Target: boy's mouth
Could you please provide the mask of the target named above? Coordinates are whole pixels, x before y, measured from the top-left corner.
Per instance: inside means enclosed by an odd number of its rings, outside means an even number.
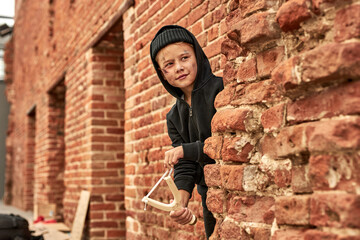
[[[176,80],[180,80],[185,78],[187,75],[188,74],[184,74],[180,75],[180,76],[176,78]]]

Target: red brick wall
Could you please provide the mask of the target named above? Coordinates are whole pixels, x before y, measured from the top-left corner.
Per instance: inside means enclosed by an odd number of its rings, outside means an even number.
[[[56,215],[71,227],[74,217],[81,190],[91,191],[91,197],[85,231],[86,239],[125,239],[124,175],[124,114],[125,102],[124,79],[124,45],[121,12],[126,1],[95,1],[91,3],[84,1],[55,1],[31,2],[27,1],[17,2],[17,13],[13,39],[7,50],[7,95],[11,105],[10,123],[7,141],[7,202],[23,209],[32,210],[34,204],[57,204]]]
[[[12,103],[8,143],[7,195],[12,192],[12,204],[24,208],[23,201],[25,184],[22,174],[25,168],[26,148],[29,127],[24,120],[32,107],[36,105],[34,202],[57,203],[65,222],[71,226],[81,189],[91,190],[91,203],[85,231],[88,239],[150,239],[204,239],[201,205],[199,195],[195,193],[189,207],[201,220],[194,226],[180,226],[171,221],[168,214],[150,207],[144,212],[141,200],[164,172],[162,164],[164,152],[171,148],[167,133],[165,115],[174,102],[159,83],[149,57],[149,45],[157,30],[165,24],[178,24],[188,28],[196,36],[208,57],[215,74],[224,77],[225,89],[218,96],[215,103],[218,112],[213,119],[212,128],[213,135],[206,143],[206,152],[216,160],[217,164],[206,167],[206,180],[210,188],[208,204],[218,220],[213,239],[277,239],[357,239],[360,234],[359,211],[359,90],[359,41],[358,1],[312,0],[281,0],[242,1],[231,0],[189,1],[137,1],[116,21],[122,1],[52,1],[37,3],[25,1],[18,7],[14,36],[14,62],[13,81],[8,81],[8,95]],[[52,91],[63,82],[65,86],[64,138],[52,132],[54,111],[51,107]],[[56,158],[56,152],[61,151],[61,141],[64,141],[64,172],[57,175],[59,182],[63,181],[64,189],[62,201],[57,201],[50,196],[62,192],[50,187],[54,184],[53,170],[58,171],[61,158]],[[161,201],[170,201],[171,194],[164,184],[151,197]]]
[[[217,222],[216,231],[211,239],[359,239],[360,234],[359,159],[360,120],[359,113],[360,94],[359,89],[360,66],[359,21],[360,5],[354,1],[322,1],[291,0],[287,1],[231,1],[232,10],[225,20],[230,28],[222,47],[222,52],[227,58],[224,73],[225,90],[218,95],[215,105],[218,111],[212,122],[213,135],[206,143],[206,153],[217,160],[217,164],[205,167],[206,181],[211,188],[208,194],[208,208],[216,214]]]

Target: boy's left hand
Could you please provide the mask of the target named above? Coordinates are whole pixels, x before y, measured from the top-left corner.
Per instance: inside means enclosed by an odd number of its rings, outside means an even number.
[[[164,165],[165,167],[170,169],[174,167],[173,166],[179,162],[179,159],[184,157],[183,147],[181,145],[170,150],[165,152],[165,158]]]

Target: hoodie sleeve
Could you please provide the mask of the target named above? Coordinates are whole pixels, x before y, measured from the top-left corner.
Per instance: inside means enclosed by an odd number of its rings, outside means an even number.
[[[179,190],[184,190],[190,193],[190,197],[191,196],[196,182],[198,169],[198,165],[194,160],[190,160],[184,158],[179,160],[178,165],[177,163],[174,167],[174,181],[176,185]],[[167,119],[168,134],[172,142],[172,146],[175,147],[183,145],[183,142],[182,138],[171,121]],[[184,156],[185,154],[185,149],[184,151]]]
[[[203,150],[204,148],[204,142],[198,141],[197,141],[193,143],[183,143],[182,145],[184,152],[184,159],[195,161],[199,163],[202,167],[207,164],[211,163],[215,163],[215,161],[205,154]]]
[[[197,142],[189,143],[183,143],[182,145],[184,152],[184,159],[191,160],[195,161],[200,162],[201,159],[203,154],[204,154],[203,151],[204,143],[203,143],[199,141],[195,141]]]

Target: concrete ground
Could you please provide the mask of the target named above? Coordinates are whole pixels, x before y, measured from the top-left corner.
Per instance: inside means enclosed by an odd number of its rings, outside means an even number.
[[[0,200],[0,214],[11,214],[19,215],[23,217],[29,221],[29,223],[32,223],[33,221],[33,212],[31,211],[24,211],[15,207],[7,205],[4,204],[2,200]]]
[[[33,212],[31,211],[24,211],[15,207],[7,205],[4,204],[2,200],[0,200],[0,214],[12,214],[19,215],[23,217],[28,220],[29,224],[29,228],[32,232],[33,236],[38,236],[42,235],[44,239],[45,240],[68,240],[70,239],[70,235],[69,231],[66,226],[62,223],[58,223],[61,225],[53,224],[44,224],[40,223],[36,224],[33,224]],[[62,229],[64,230],[59,230]]]

